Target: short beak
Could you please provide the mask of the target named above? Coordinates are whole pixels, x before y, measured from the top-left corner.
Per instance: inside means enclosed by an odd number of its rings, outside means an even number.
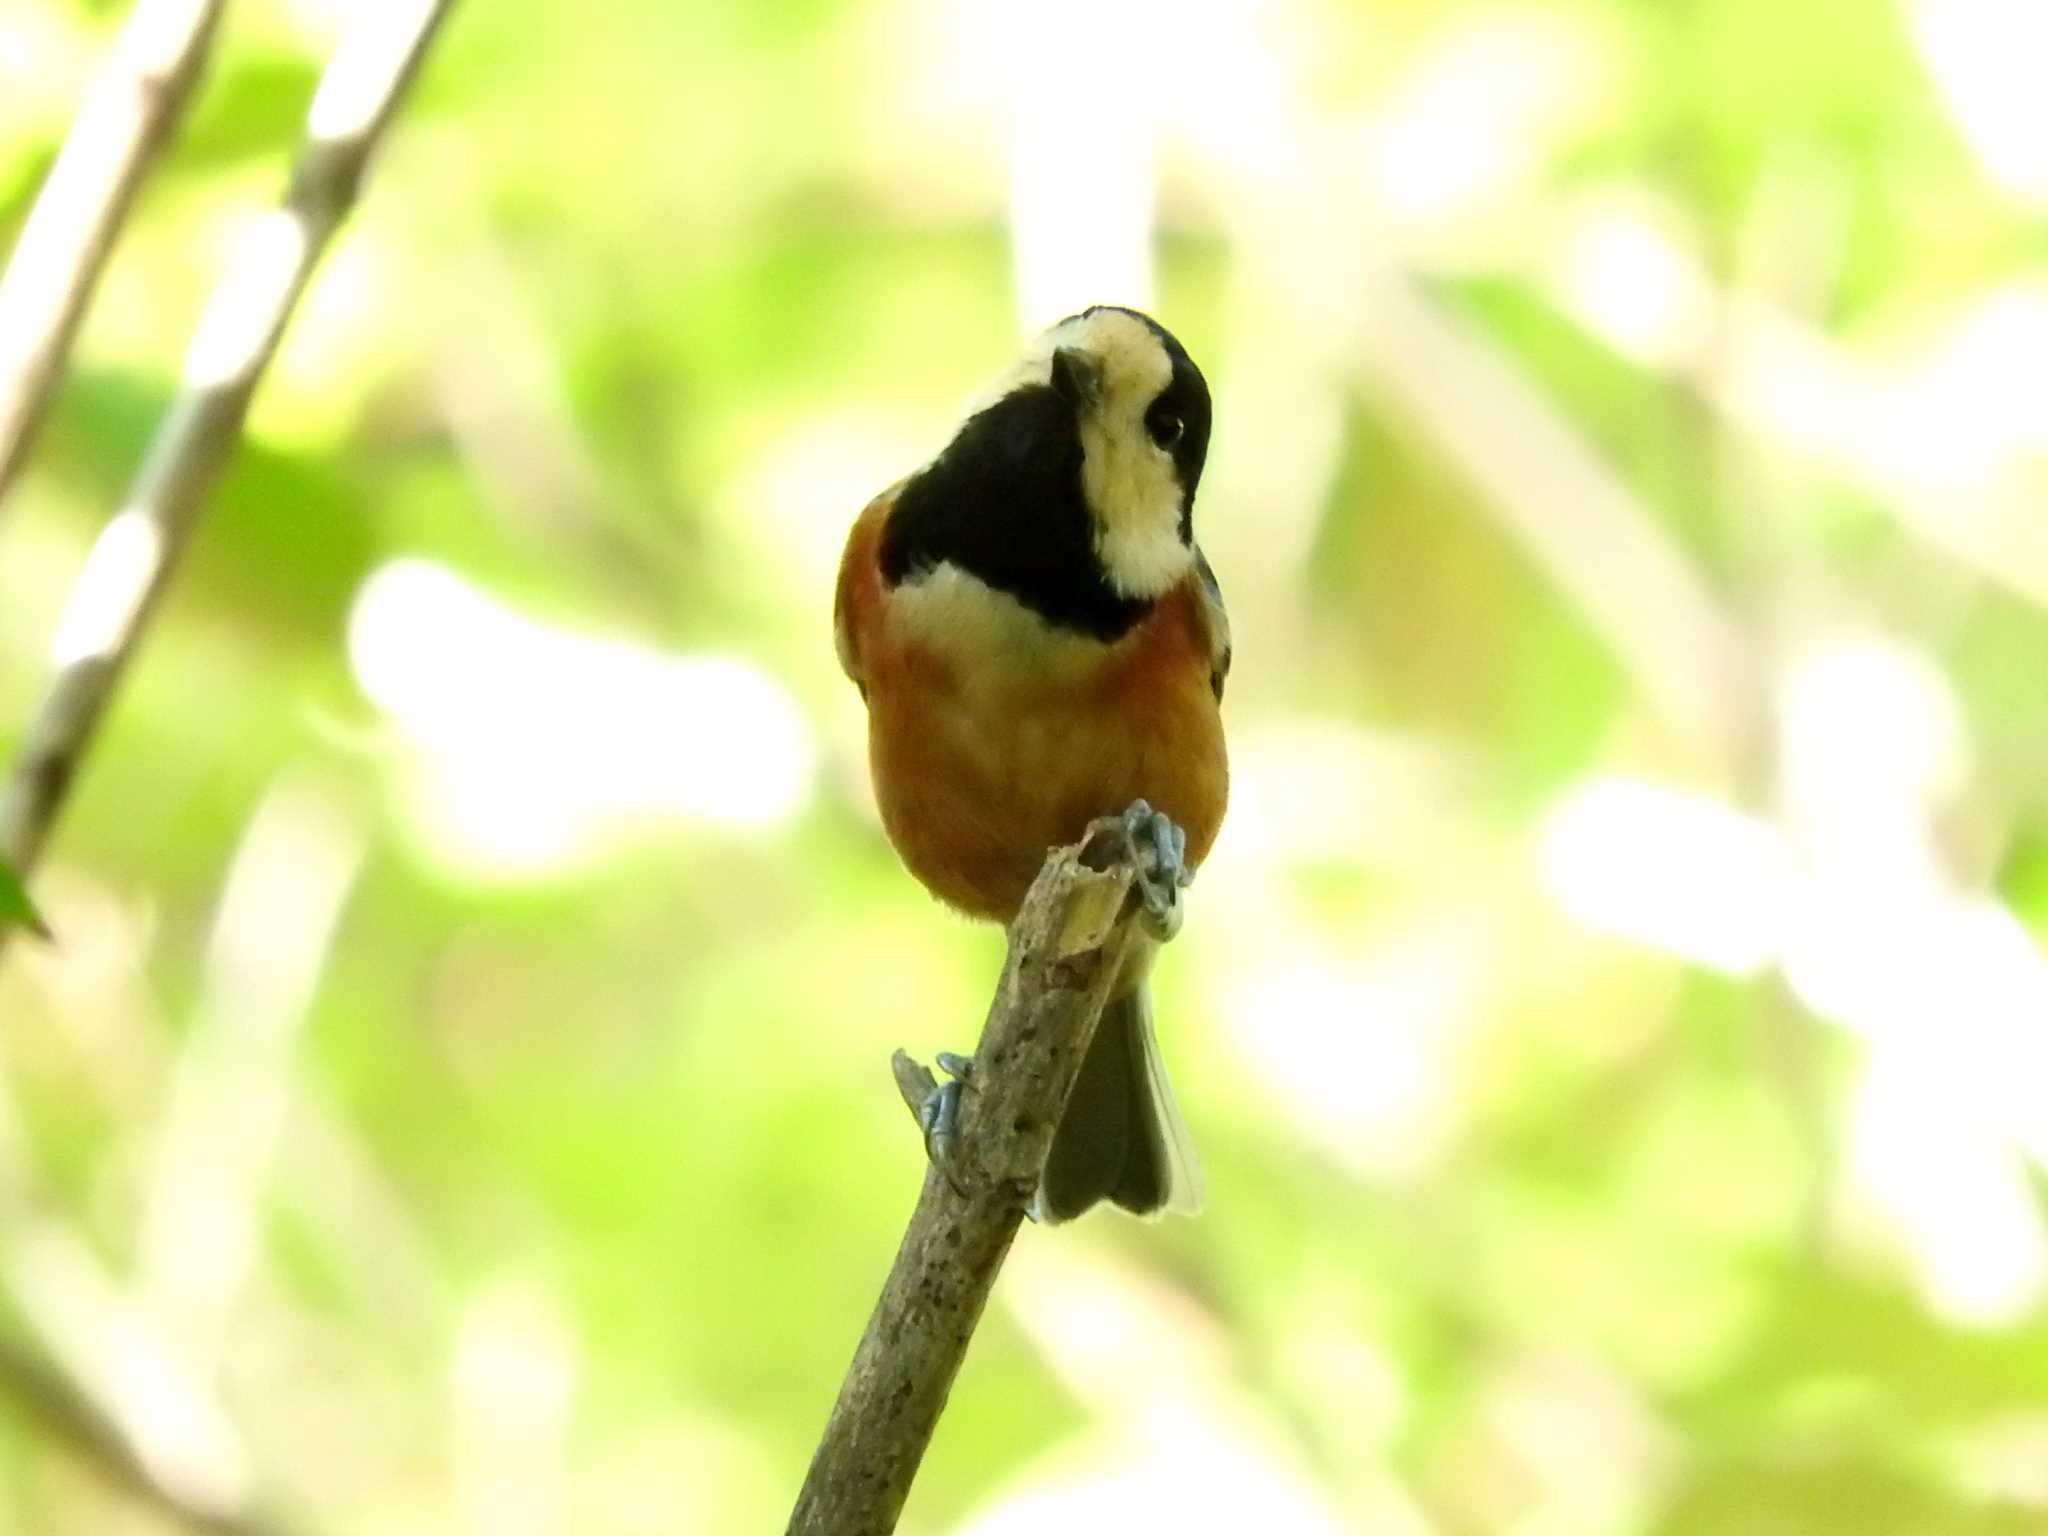
[[[1061,347],[1055,350],[1051,362],[1050,385],[1059,395],[1077,410],[1094,405],[1099,397],[1101,378],[1100,366],[1091,355],[1073,347]]]

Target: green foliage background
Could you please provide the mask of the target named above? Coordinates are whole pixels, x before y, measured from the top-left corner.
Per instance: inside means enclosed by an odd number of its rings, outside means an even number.
[[[2003,1536],[2048,1531],[2048,1324],[2040,1252],[2048,1092],[2030,983],[2048,925],[2047,377],[1938,372],[1943,337],[1984,300],[2048,290],[2047,192],[1995,176],[1945,103],[1922,40],[1941,4],[1293,4],[1243,12],[1267,53],[1175,54],[1192,21],[1155,10],[1128,68],[1165,79],[1152,303],[1210,372],[1219,427],[1199,517],[1235,615],[1237,808],[1161,978],[1169,1052],[1211,1179],[1199,1222],[1026,1231],[915,1493],[905,1531],[1213,1529],[1668,1536]],[[77,1367],[120,1400],[126,1315],[166,1336],[192,1391],[222,1404],[258,1486],[312,1531],[765,1531],[783,1519],[922,1173],[887,1052],[963,1046],[984,1011],[1000,944],[938,911],[896,866],[867,805],[859,707],[831,655],[828,584],[841,533],[868,496],[926,455],[1019,339],[997,6],[550,4],[461,8],[265,386],[239,453],[32,887],[58,943],[12,943],[0,973],[0,1289],[23,1336],[73,1329]],[[1808,856],[1772,702],[1812,646],[1873,634],[1932,678],[1959,745],[1918,807],[1943,877],[1926,910],[1994,912],[2028,957],[1990,976],[1932,953],[1911,1016],[1830,1006],[1771,956],[1731,967],[1574,920],[1543,871],[1553,809],[1602,774],[1667,784]],[[368,696],[349,636],[365,585],[397,560],[429,561],[548,636],[599,635],[666,656],[739,658],[794,711],[800,792],[764,820],[614,806],[544,857],[498,858],[462,830],[497,778],[472,766],[436,799],[434,744]],[[114,264],[36,464],[0,520],[0,749],[30,716],[62,600],[176,384],[181,349],[239,216],[270,201],[342,6],[234,5],[212,77]],[[1587,609],[1622,557],[1549,481],[1527,479],[1549,546],[1503,512],[1483,464],[1549,462],[1475,392],[1456,446],[1415,414],[1440,359],[1387,344],[1367,300],[1391,274],[1567,430],[1727,623],[1743,661],[1704,740],[1645,696],[1638,628]],[[20,225],[119,7],[32,3],[1,21],[0,240]],[[1703,339],[1629,344],[1603,267],[1575,289],[1571,236],[1607,199],[1664,233],[1710,284]],[[0,1410],[0,1528],[55,1533],[158,1528],[20,1403]],[[1736,366],[1752,302],[1803,328],[1843,391],[1906,390],[1887,442],[1784,425]],[[1917,1229],[1857,1151],[1878,1065],[1922,1061],[1926,1138]],[[531,720],[496,739],[509,785],[603,780],[649,737],[597,729],[581,769],[536,686]],[[1421,157],[1440,209],[1375,192],[1400,115],[1478,143]],[[1261,138],[1188,60],[1278,81],[1282,127]],[[2012,421],[2010,454],[1944,481],[1907,451],[1974,453]],[[99,1301],[49,1268],[53,1228],[114,1283]],[[666,724],[706,760],[754,739],[709,716]],[[1849,943],[1880,992],[1903,973],[1877,930]],[[1854,875],[1801,910],[1855,920]],[[1076,56],[1122,35],[1069,21]],[[1674,859],[1658,892],[1706,884]],[[1994,1050],[1972,1021],[2018,1016]]]

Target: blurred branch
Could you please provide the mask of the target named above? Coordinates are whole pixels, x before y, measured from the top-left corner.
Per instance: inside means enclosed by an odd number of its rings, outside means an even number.
[[[0,1097],[0,1287],[29,1338],[11,1349],[0,1344],[0,1396],[20,1400],[34,1427],[82,1452],[115,1481],[196,1530],[250,1532],[275,1528],[256,1513],[261,1502],[245,1444],[212,1390],[194,1378],[174,1343],[116,1282],[96,1252],[70,1225],[52,1215],[28,1184],[26,1136],[10,1102]]]
[[[58,669],[0,797],[0,854],[25,872],[34,864],[117,682],[192,530],[201,507],[236,446],[251,397],[314,266],[359,194],[366,163],[452,0],[395,0],[368,10],[350,27],[321,78],[308,115],[306,136],[281,205],[250,228],[200,321],[187,356],[182,390],[159,426],[125,504],[97,541],[63,614],[53,648]]]
[[[1411,279],[1390,273],[1372,283],[1364,305],[1364,367],[1475,485],[1543,569],[1579,606],[1662,716],[1724,761],[1734,759],[1748,734],[1758,685],[1743,637],[1650,511],[1601,459],[1577,428],[1497,348],[1430,299]]]
[[[2000,361],[1957,361],[1969,324],[2026,335],[1985,296],[1956,322],[1945,349],[1906,359],[1859,353],[1821,328],[1812,315],[1757,273],[1745,271],[1725,287],[1684,245],[1645,225],[1629,232],[1695,310],[1715,317],[1702,337],[1663,341],[1647,356],[1584,291],[1553,275],[1548,284],[1553,300],[1581,326],[1639,364],[1694,387],[1714,409],[1770,447],[1784,464],[1817,469],[1871,498],[1917,537],[1970,571],[2040,606],[2048,607],[2048,524],[2040,515],[2035,418],[2014,407],[2015,398],[2031,404],[2039,389]],[[1804,285],[1839,259],[1808,240],[1796,249]],[[1799,218],[1834,194],[1807,183]]]
[[[489,182],[474,144],[437,134],[422,150],[429,166],[418,182],[434,200],[417,221],[420,271],[440,275],[419,311],[429,321],[422,339],[432,400],[457,452],[494,509],[510,523],[597,566],[650,627],[659,628],[671,618],[679,578],[671,512],[656,498],[627,493],[594,448],[568,396],[559,350],[548,333],[532,277],[515,263],[479,191]]]
[[[188,1367],[200,1380],[217,1377],[261,1250],[263,1201],[296,1108],[293,1055],[364,849],[363,829],[346,800],[309,776],[284,777],[263,796],[233,857],[208,946],[204,987],[182,1041],[169,1105],[156,1135],[134,1284],[149,1313],[175,1334]]]
[[[1009,1246],[1037,1187],[1053,1134],[1127,946],[1136,909],[1120,823],[1102,820],[1079,844],[1053,851],[1010,928],[1008,958],[975,1055],[952,1161],[959,1190],[936,1167],[928,1169],[917,1207],[839,1393],[788,1527],[790,1536],[882,1536],[893,1529]],[[929,1078],[899,1051],[897,1080]]]
[[[52,649],[57,671],[0,797],[0,856],[24,872],[34,864],[121,673],[239,437],[253,392],[314,265],[359,195],[367,161],[453,0],[396,0],[364,13],[345,35],[320,81],[308,114],[306,136],[281,205],[252,228],[209,302],[186,358],[182,389],[159,426],[125,504],[98,539],[65,609]],[[128,1485],[196,1529],[249,1532],[246,1468],[230,1425],[202,1389],[185,1379],[175,1352],[104,1283],[76,1245],[53,1233],[53,1243],[16,1237],[5,1256],[5,1280],[30,1324],[69,1377],[0,1362],[0,1391],[9,1387]]]
[[[67,1447],[117,1484],[187,1529],[215,1536],[275,1536],[280,1528],[245,1514],[224,1511],[191,1497],[155,1475],[113,1420],[74,1387],[64,1373],[20,1343],[0,1343],[0,1395],[10,1399],[36,1430]]]
[[[209,52],[224,0],[140,0],[75,119],[27,219],[0,283],[0,502],[25,461],[44,412],[57,389],[73,338],[138,189],[158,154],[174,134]]]

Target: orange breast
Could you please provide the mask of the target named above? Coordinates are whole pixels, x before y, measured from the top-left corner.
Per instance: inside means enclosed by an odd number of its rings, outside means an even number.
[[[870,762],[885,829],[908,868],[940,898],[971,915],[1008,921],[1052,846],[1076,840],[1090,821],[1144,798],[1186,830],[1191,865],[1204,858],[1219,829],[1227,798],[1227,763],[1218,705],[1209,685],[1210,657],[1191,589],[1170,591],[1147,618],[1113,646],[1062,638],[1037,662],[1012,644],[999,658],[976,654],[973,639],[893,634],[887,610],[892,594],[873,591],[875,622],[859,625],[862,677],[870,709]]]

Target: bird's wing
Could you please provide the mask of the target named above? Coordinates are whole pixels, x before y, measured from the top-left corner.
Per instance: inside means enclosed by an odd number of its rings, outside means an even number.
[[[1221,701],[1232,658],[1232,640],[1229,620],[1219,583],[1212,568],[1197,545],[1195,555],[1197,610],[1207,634],[1211,664],[1210,685],[1217,699]]]
[[[878,555],[880,536],[889,511],[901,487],[901,481],[872,500],[855,521],[843,551],[835,591],[834,614],[835,647],[843,671],[866,695],[867,685],[860,650],[860,635],[864,625],[874,622],[882,597]]]

